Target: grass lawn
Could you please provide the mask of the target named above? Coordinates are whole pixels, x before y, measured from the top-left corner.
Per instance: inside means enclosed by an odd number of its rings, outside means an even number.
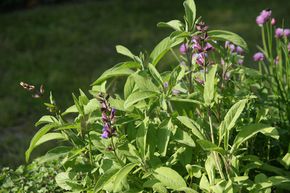
[[[88,90],[91,83],[106,69],[122,60],[122,56],[117,55],[115,51],[115,44],[122,44],[129,48],[135,53],[146,50],[150,51],[156,43],[170,31],[163,29],[158,29],[156,25],[158,21],[166,21],[177,18],[182,19],[183,9],[181,0],[170,1],[166,0],[137,0],[133,1],[117,0],[99,0],[97,1],[85,1],[81,3],[69,3],[37,7],[33,9],[0,14],[0,130],[0,167],[4,165],[14,166],[24,161],[24,150],[28,147],[30,138],[36,130],[32,124],[46,111],[42,104],[48,97],[48,91],[52,91],[61,107],[63,109],[72,103],[71,92],[77,92],[78,88]],[[277,19],[278,23],[282,23],[282,18],[286,18],[284,24],[289,27],[290,5],[288,0],[267,1],[251,0],[207,0],[196,0],[198,15],[202,15],[211,29],[226,29],[238,33],[249,43],[250,53],[255,52],[255,45],[260,41],[259,30],[255,23],[255,18],[263,8],[273,8],[273,14]],[[21,80],[36,85],[44,84],[46,91],[44,99],[34,99],[18,85]],[[246,60],[247,65],[252,65],[250,59],[251,53]]]

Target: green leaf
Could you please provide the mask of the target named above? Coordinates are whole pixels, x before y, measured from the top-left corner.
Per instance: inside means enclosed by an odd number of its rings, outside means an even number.
[[[168,27],[178,31],[181,31],[183,26],[182,22],[178,20],[172,20],[168,22],[161,22],[156,25],[159,27]]]
[[[89,114],[99,109],[100,103],[97,99],[93,98],[95,99],[91,99],[84,107],[84,112],[85,114]]]
[[[47,162],[49,162],[53,160],[59,160],[61,156],[62,157],[63,157],[69,154],[72,149],[72,147],[64,146],[59,146],[57,147],[56,147],[48,151],[44,156],[37,158],[37,162],[39,162],[41,164]]]
[[[127,76],[135,72],[130,68],[139,68],[140,66],[140,64],[136,62],[132,61],[128,61],[126,62],[120,63],[115,66],[114,67],[107,70],[94,82],[93,82],[91,86],[97,85],[101,83],[110,78],[114,77]]]
[[[186,187],[184,187],[179,189],[176,191],[187,193],[199,193],[193,189]]]
[[[207,32],[210,38],[214,40],[218,40],[227,41],[227,40],[241,47],[246,51],[248,50],[247,44],[244,40],[243,38],[242,38],[238,35],[232,32],[221,30],[212,30]]]
[[[164,186],[169,188],[170,189],[177,190],[181,188],[186,187],[186,183],[182,177],[174,170],[170,168],[166,167],[160,167],[156,169],[155,169],[153,174],[155,178],[161,182]]]
[[[49,123],[53,123],[53,122],[57,123],[58,121],[55,117],[48,115],[44,115],[46,116],[42,116],[35,124],[35,126],[38,126],[42,124]]]
[[[138,128],[136,138],[136,143],[139,151],[143,158],[145,157],[146,151],[147,132],[147,125],[148,119],[146,118]]]
[[[58,186],[65,190],[71,190],[71,186],[68,185],[67,182],[70,181],[69,175],[68,172],[60,172],[62,173],[58,173],[55,178],[55,180]]]
[[[103,186],[104,186],[110,182],[113,181],[114,178],[113,177],[117,174],[118,170],[117,168],[111,168],[108,170],[102,175],[100,177],[96,183],[95,187],[94,188],[94,192],[100,192],[98,191],[102,190]]]
[[[199,185],[200,189],[205,190],[208,192],[211,192],[210,187],[210,185],[208,180],[206,176],[206,174],[203,174],[201,178],[200,183]]]
[[[159,61],[170,49],[171,48],[181,43],[183,40],[182,38],[172,39],[170,37],[166,37],[168,38],[163,39],[154,49],[151,53],[150,55],[150,59],[151,63],[155,66]]]
[[[37,143],[41,138],[44,135],[52,129],[58,126],[58,124],[53,123],[49,123],[51,124],[48,124],[43,127],[35,134],[30,143],[30,145],[26,152],[25,153],[26,162],[30,161],[29,160],[30,155],[33,150],[37,147]]]
[[[67,114],[74,113],[78,113],[78,109],[77,109],[76,105],[74,105],[70,106],[67,110],[66,108],[65,112],[62,113],[62,117],[63,116]]]
[[[135,163],[130,163],[128,164],[119,170],[117,174],[116,175],[114,182],[114,191],[115,193],[120,186],[121,186],[122,181],[126,179],[127,176],[130,172],[136,165]]]
[[[163,125],[158,129],[157,134],[158,139],[157,142],[157,146],[161,155],[162,156],[166,156],[167,149],[171,133],[171,129],[173,125],[172,124],[171,119],[170,119],[165,123],[167,124]]]
[[[212,185],[214,185],[215,175],[215,162],[214,155],[215,154],[211,153],[207,156],[207,158],[205,162],[205,169],[207,173],[209,179],[209,183]]]
[[[155,66],[150,63],[149,63],[148,67],[150,72],[154,79],[158,82],[160,86],[163,86],[163,81],[161,76],[155,67]]]
[[[224,136],[225,137],[224,144],[226,151],[228,147],[228,142],[230,133],[232,128],[234,127],[236,122],[240,116],[240,115],[244,109],[246,104],[249,101],[246,99],[242,99],[244,100],[241,100],[236,103],[230,108],[221,124],[220,123],[219,130],[219,142],[220,144],[222,140]]]
[[[187,0],[183,3],[185,10],[185,15],[188,25],[189,31],[193,30],[193,26],[195,22],[196,16],[196,6],[194,1],[192,0]]]
[[[61,133],[58,133],[54,132],[52,133],[48,133],[44,135],[36,142],[35,147],[36,147],[48,141],[55,140],[65,140],[67,139],[65,135]]]
[[[239,133],[237,135],[234,141],[233,145],[231,149],[231,153],[232,153],[243,143],[252,137],[259,132],[266,132],[267,130],[271,130],[276,128],[272,127],[262,124],[258,123],[256,124],[252,124],[245,126],[241,128]]]
[[[136,73],[136,74],[133,75],[134,81],[135,79],[135,83],[138,89],[142,91],[146,91],[159,92],[159,90],[157,86],[152,82],[149,76],[141,75]]]
[[[134,56],[129,49],[121,45],[117,45],[116,48],[117,53],[121,54],[125,56],[127,56],[133,59],[134,59]]]
[[[197,140],[197,142],[202,148],[203,149],[207,151],[213,152],[214,151],[221,153],[223,155],[227,154],[226,153],[226,152],[223,148],[219,147],[215,144],[214,144],[211,142],[207,140]]]
[[[82,107],[79,102],[79,101],[75,95],[76,94],[72,93],[73,100],[77,109],[79,113],[79,114],[84,115],[83,105]]]
[[[210,106],[212,101],[214,98],[215,89],[214,88],[215,80],[215,76],[217,68],[217,65],[213,65],[208,74],[206,75],[206,79],[204,89],[204,95],[203,93],[205,104],[208,106]]]
[[[182,130],[178,129],[175,134],[174,136],[174,140],[179,143],[182,144],[192,147],[195,147],[196,146],[194,141],[190,135],[186,132]]]
[[[124,104],[125,109],[127,109],[134,104],[140,101],[150,98],[157,96],[157,93],[156,92],[146,91],[138,91],[133,93],[126,99],[126,100]]]
[[[288,169],[289,169],[290,165],[290,145],[289,143],[288,150],[288,151],[282,159],[283,160],[281,160],[284,166]]]
[[[130,94],[134,92],[135,87],[135,83],[133,75],[130,75],[127,79],[125,84],[124,87],[124,98],[127,99]]]
[[[189,118],[185,116],[178,116],[177,119],[184,125],[190,129],[191,129],[193,134],[200,139],[206,139],[202,133],[200,132],[198,127],[197,127],[195,122]]]

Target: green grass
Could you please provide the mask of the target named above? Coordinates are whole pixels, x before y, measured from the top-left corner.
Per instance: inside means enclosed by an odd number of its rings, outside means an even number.
[[[8,165],[13,166],[23,162],[24,158],[23,153],[27,147],[32,134],[37,130],[31,125],[46,111],[42,104],[47,99],[49,91],[53,91],[57,101],[63,109],[72,103],[71,92],[77,92],[78,88],[85,90],[89,89],[89,85],[105,70],[123,59],[122,56],[117,55],[115,51],[115,44],[122,44],[129,48],[135,53],[146,50],[150,51],[157,42],[170,31],[156,28],[156,23],[160,21],[166,21],[177,18],[182,19],[183,9],[181,1],[153,0],[139,0],[133,1],[107,0],[105,1],[86,1],[82,3],[69,3],[57,5],[39,7],[29,10],[17,11],[0,15],[0,75],[1,79],[0,88],[0,129],[1,133],[0,142],[0,165]],[[283,17],[288,19],[285,23],[289,22],[289,12],[290,6],[287,0],[264,2],[248,0],[243,1],[211,0],[205,1],[197,0],[198,15],[202,15],[211,28],[227,29],[239,33],[249,44],[251,54],[255,51],[255,46],[259,41],[259,29],[255,23],[255,18],[262,9],[269,7],[273,9],[274,16],[281,22]],[[20,88],[19,84],[20,80],[37,85],[44,84],[46,89],[44,99],[33,99],[30,94]],[[249,56],[246,63],[252,66]]]

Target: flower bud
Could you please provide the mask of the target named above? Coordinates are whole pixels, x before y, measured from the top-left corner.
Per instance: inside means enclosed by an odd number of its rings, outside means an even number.
[[[273,18],[271,20],[271,25],[275,25],[276,24],[276,20],[277,19]]]

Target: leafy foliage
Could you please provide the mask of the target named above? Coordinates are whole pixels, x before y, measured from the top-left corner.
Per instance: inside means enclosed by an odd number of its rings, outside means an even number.
[[[41,163],[59,159],[63,169],[55,175],[55,183],[65,191],[80,192],[171,192],[257,192],[275,190],[290,191],[289,153],[288,144],[285,148],[281,145],[290,142],[280,137],[281,133],[289,137],[289,131],[279,125],[290,126],[287,117],[287,108],[277,109],[276,102],[267,103],[274,99],[263,95],[266,89],[270,96],[276,92],[278,103],[282,101],[288,103],[285,92],[280,88],[279,84],[286,83],[283,78],[288,71],[282,70],[282,78],[268,74],[270,81],[252,84],[264,74],[254,69],[248,69],[240,64],[247,46],[244,40],[235,33],[219,30],[208,31],[208,27],[200,18],[196,18],[196,7],[193,0],[186,0],[184,4],[185,12],[184,23],[178,20],[160,23],[159,27],[168,27],[174,30],[170,35],[162,40],[147,57],[142,53],[135,55],[128,49],[120,45],[116,47],[117,52],[128,57],[128,61],[119,64],[103,73],[92,85],[92,99],[82,91],[77,95],[73,94],[74,105],[62,112],[57,107],[52,95],[47,106],[53,115],[44,115],[35,125],[41,127],[33,138],[26,154],[27,162],[33,150],[42,143],[52,140],[61,140],[66,145],[55,147],[37,160]],[[174,68],[160,73],[158,68],[164,56],[169,53],[173,54],[178,64]],[[114,94],[111,86],[112,80],[125,77],[124,93]],[[268,87],[267,83],[278,78],[278,87]],[[277,113],[267,116],[268,109],[274,109]],[[175,48],[179,44],[181,54],[177,54]],[[289,63],[289,54],[284,54],[285,61]],[[224,41],[230,41],[223,47]],[[251,76],[260,73],[259,77]],[[259,144],[263,148],[254,147]],[[252,90],[252,85],[258,89]],[[280,152],[275,151],[281,147]],[[262,102],[260,96],[264,97]]]

